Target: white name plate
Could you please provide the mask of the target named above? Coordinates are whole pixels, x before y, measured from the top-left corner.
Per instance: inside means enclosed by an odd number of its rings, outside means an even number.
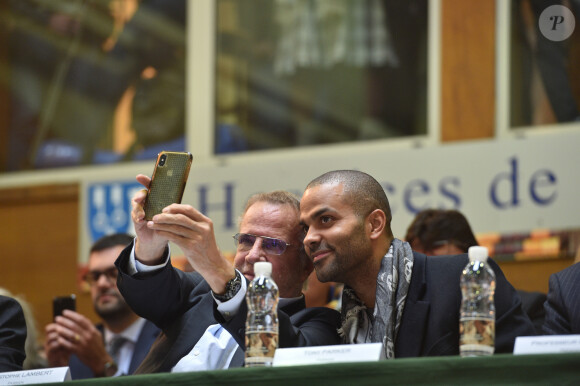
[[[273,362],[273,366],[283,366],[304,365],[330,363],[360,362],[371,361],[377,361],[385,358],[382,343],[369,343],[367,344],[354,344],[307,347],[285,348],[276,350]]]
[[[545,336],[516,337],[513,355],[528,354],[555,353],[576,352],[580,352],[580,335],[549,335]]]
[[[71,380],[70,370],[69,367],[58,367],[54,368],[50,368],[18,371],[0,373],[0,385],[23,385],[30,384],[53,383],[67,381]]]

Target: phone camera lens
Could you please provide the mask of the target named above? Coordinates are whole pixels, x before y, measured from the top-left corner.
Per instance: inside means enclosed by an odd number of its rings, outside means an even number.
[[[159,166],[164,166],[164,165],[166,161],[166,155],[163,155],[160,157]]]

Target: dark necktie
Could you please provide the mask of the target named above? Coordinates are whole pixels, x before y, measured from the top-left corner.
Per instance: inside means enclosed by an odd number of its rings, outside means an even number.
[[[116,335],[118,336],[113,337],[109,345],[109,353],[117,365],[119,362],[119,356],[121,348],[128,340],[128,339],[120,335]]]

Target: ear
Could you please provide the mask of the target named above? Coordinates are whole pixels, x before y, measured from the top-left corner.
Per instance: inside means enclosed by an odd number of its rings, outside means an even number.
[[[376,209],[367,216],[367,228],[369,231],[369,237],[372,239],[377,239],[384,232],[387,221],[385,213],[381,209]]]

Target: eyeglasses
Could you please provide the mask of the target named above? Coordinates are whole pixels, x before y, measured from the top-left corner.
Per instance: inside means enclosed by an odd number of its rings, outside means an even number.
[[[109,282],[116,282],[117,277],[118,275],[118,271],[116,267],[112,267],[103,271],[90,271],[84,275],[83,279],[88,283],[92,285],[98,282],[101,276],[104,275]]]
[[[276,255],[280,255],[291,245],[280,239],[263,236],[259,236],[251,234],[243,233],[238,233],[233,236],[237,248],[242,251],[246,251],[251,250],[255,243],[257,238],[261,238],[262,242],[261,246],[265,252]]]

